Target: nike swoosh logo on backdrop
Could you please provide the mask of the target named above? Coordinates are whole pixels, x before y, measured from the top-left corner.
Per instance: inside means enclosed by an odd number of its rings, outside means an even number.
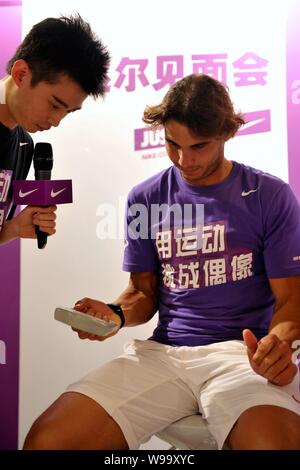
[[[252,190],[246,191],[243,190],[241,194],[241,196],[247,196],[252,193],[257,191],[259,188],[257,188]]]
[[[20,189],[19,193],[19,197],[22,198],[23,198],[31,194],[39,189],[40,188],[37,188],[26,192],[22,192],[22,189]]]
[[[56,192],[52,189],[51,192],[51,197],[53,198],[55,197],[67,189],[66,187]]]

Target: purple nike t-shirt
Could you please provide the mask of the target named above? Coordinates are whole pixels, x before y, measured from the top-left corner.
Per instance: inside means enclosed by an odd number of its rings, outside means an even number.
[[[126,235],[123,269],[130,272],[157,272],[159,276],[159,312],[158,323],[151,339],[165,344],[181,346],[194,346],[235,339],[241,340],[243,328],[250,328],[259,338],[267,334],[274,306],[274,299],[268,279],[300,275],[300,211],[298,203],[288,184],[273,176],[234,161],[232,171],[221,183],[208,186],[194,186],[186,183],[177,168],[172,166],[133,188],[128,197]],[[159,218],[153,216],[160,205],[181,207],[184,215],[184,207],[203,207],[203,224],[194,209],[184,221],[184,225],[178,224],[178,217],[169,217],[170,224],[165,224],[166,212]]]

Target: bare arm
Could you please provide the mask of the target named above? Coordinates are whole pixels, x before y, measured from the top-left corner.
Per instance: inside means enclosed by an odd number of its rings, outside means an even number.
[[[125,319],[125,326],[133,326],[145,323],[151,319],[156,312],[158,304],[157,299],[157,295],[158,277],[156,273],[152,272],[144,272],[140,273],[131,273],[128,287],[123,292],[113,303],[121,306]],[[106,320],[111,320],[120,325],[121,323],[120,317],[109,307],[104,302],[97,300],[88,298],[84,298],[75,303],[75,309],[88,314],[102,318]],[[119,330],[109,335],[102,337],[75,330],[81,339],[97,340],[102,341],[116,334]]]
[[[300,275],[286,278],[270,279],[270,284],[275,297],[275,307],[269,330],[269,334],[263,338],[258,342],[254,334],[249,330],[244,330],[243,335],[247,347],[250,364],[254,371],[266,378],[273,383],[281,386],[291,383],[297,372],[297,367],[292,361],[292,352],[291,347],[294,341],[300,339]]]
[[[158,277],[156,273],[152,272],[143,272],[141,273],[131,273],[128,287],[126,289],[116,300],[114,303],[120,305],[124,313],[125,319],[125,326],[133,326],[145,323],[151,319],[156,312],[158,307],[157,296]]]
[[[269,279],[272,290],[275,297],[275,307],[273,317],[269,329],[269,333],[277,336],[281,340],[285,340],[291,345],[293,341],[300,338],[300,276],[292,276],[292,277],[276,279]]]

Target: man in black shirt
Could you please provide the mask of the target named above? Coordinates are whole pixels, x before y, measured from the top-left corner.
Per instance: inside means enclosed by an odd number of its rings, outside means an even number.
[[[16,207],[12,204],[12,180],[26,178],[31,164],[33,153],[33,141],[28,133],[47,130],[53,126],[57,127],[62,119],[69,113],[80,109],[84,100],[90,95],[96,98],[104,95],[109,63],[109,55],[105,47],[92,31],[89,25],[78,15],[69,17],[48,18],[35,25],[25,38],[8,64],[7,69],[8,75],[0,81],[0,244],[6,243],[16,238],[35,238],[35,224],[43,231],[51,235],[55,232],[55,206],[46,208],[38,207],[27,207],[12,219]]]

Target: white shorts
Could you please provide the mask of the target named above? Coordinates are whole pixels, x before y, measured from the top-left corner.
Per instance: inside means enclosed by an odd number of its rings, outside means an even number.
[[[299,372],[292,384],[282,387],[273,385],[253,371],[249,364],[245,346],[242,341],[228,341],[205,346],[189,347],[175,347],[162,344],[149,340],[135,340],[125,344],[125,354],[102,366],[79,381],[69,386],[67,390],[84,394],[97,402],[108,412],[121,428],[130,449],[137,449],[153,435],[179,419],[200,412],[207,421],[209,429],[221,449],[232,427],[242,413],[249,408],[259,405],[273,405],[288,409],[300,415]]]

